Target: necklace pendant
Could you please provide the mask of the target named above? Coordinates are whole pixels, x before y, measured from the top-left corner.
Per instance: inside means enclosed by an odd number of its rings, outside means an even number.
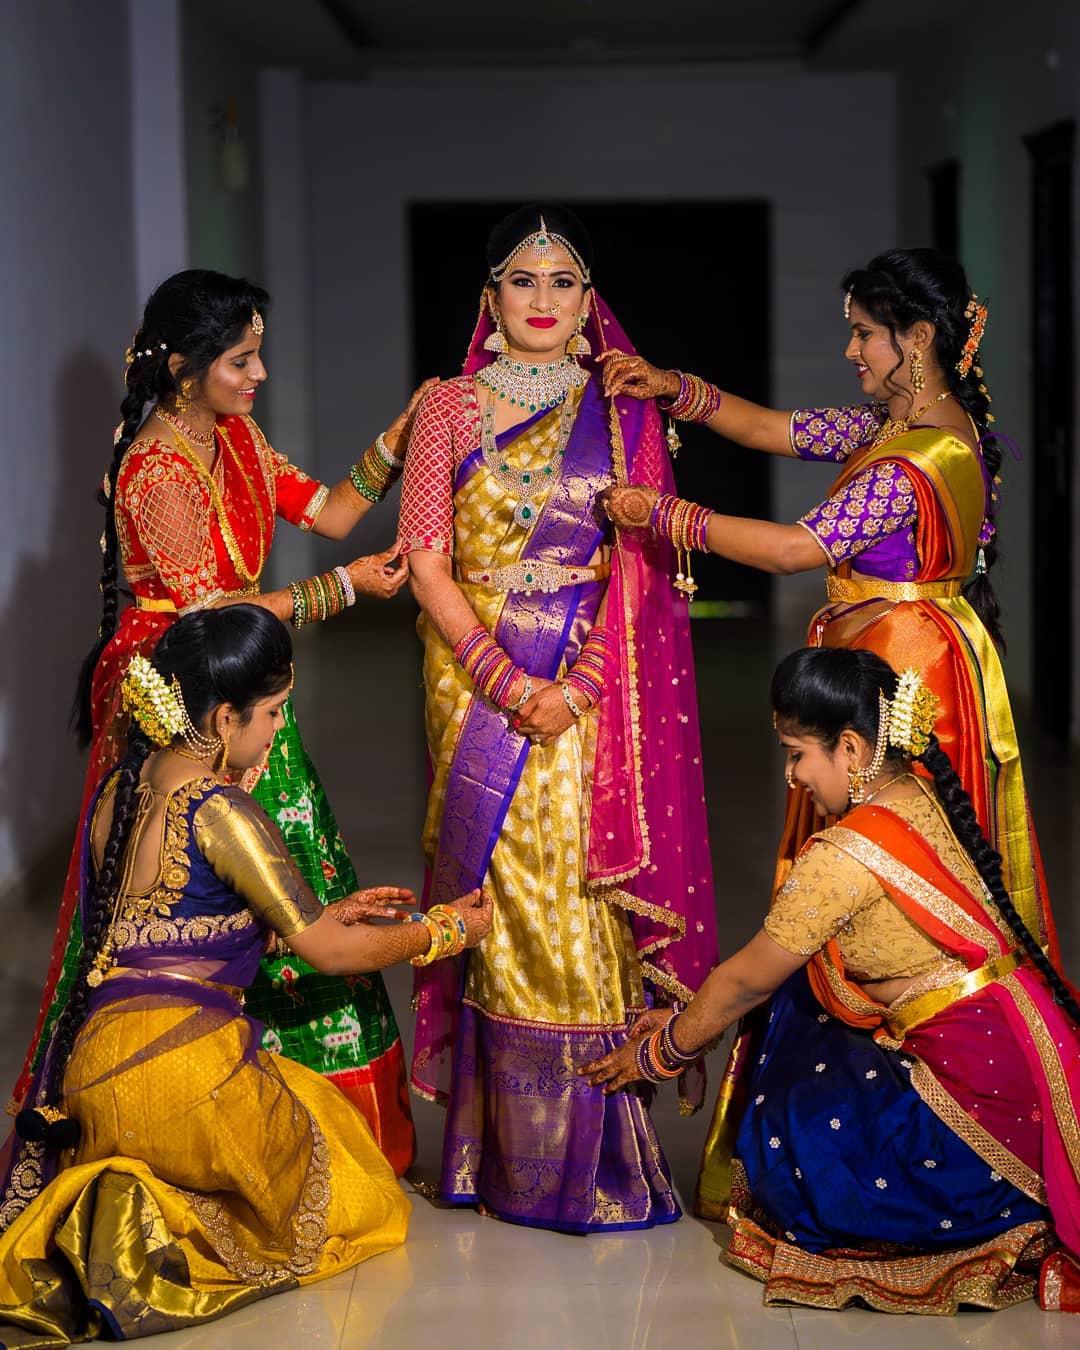
[[[521,528],[529,529],[534,522],[537,511],[535,506],[530,501],[520,501],[514,510],[514,519]]]

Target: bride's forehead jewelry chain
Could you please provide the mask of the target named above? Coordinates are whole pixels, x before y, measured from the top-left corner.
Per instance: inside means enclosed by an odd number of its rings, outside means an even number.
[[[528,363],[514,360],[504,354],[477,372],[475,379],[499,398],[530,413],[542,411],[559,405],[565,400],[571,389],[583,388],[589,377],[571,354],[549,363]]]
[[[553,265],[551,257],[553,246],[561,247],[573,261],[586,285],[590,283],[590,273],[576,249],[564,236],[548,231],[543,216],[540,216],[540,229],[522,240],[501,263],[491,269],[491,279],[496,282],[502,279],[521,255],[529,250],[533,252],[537,268],[543,271],[550,271]]]
[[[250,325],[252,332],[255,336],[261,337],[264,333],[265,329],[265,324],[262,314],[255,308],[253,308],[250,320]]]

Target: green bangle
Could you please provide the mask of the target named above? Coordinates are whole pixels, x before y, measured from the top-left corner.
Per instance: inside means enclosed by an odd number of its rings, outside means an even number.
[[[349,477],[352,484],[359,495],[374,504],[381,502],[382,497],[368,482],[358,462],[350,466]]]

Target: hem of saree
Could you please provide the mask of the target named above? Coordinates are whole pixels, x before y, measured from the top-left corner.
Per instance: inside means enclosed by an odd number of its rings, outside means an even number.
[[[1044,1261],[1040,1272],[1038,1296],[1040,1308],[1044,1311],[1080,1314],[1080,1265],[1065,1252],[1054,1252]]]
[[[626,1231],[638,1231],[678,1221],[682,1216],[682,1210],[677,1206],[671,1212],[642,1220],[610,1223],[581,1223],[550,1221],[526,1217],[501,1210],[498,1206],[482,1199],[479,1195],[470,1196],[463,1194],[448,1198],[440,1195],[440,1205],[450,1208],[466,1208],[481,1205],[490,1216],[515,1225],[581,1236],[596,1232],[608,1234]]]
[[[481,1204],[505,1221],[570,1233],[607,1232],[648,1227],[680,1217],[681,1210],[672,1187],[668,1166],[643,1100],[633,1093],[606,1095],[577,1074],[578,1067],[626,1041],[626,1025],[614,1030],[603,1026],[573,1027],[493,1019],[468,1001],[461,1009],[439,1187],[442,1203],[453,1205]]]
[[[399,1039],[394,1042],[385,1053],[370,1061],[367,1065],[324,1074],[363,1115],[372,1132],[377,1145],[392,1167],[396,1176],[400,1178],[415,1161],[417,1148],[416,1136],[405,1088],[405,1062],[403,1045]]]
[[[727,1219],[734,1232],[725,1258],[728,1263],[765,1284],[764,1304],[791,1304],[839,1310],[859,1301],[875,1311],[898,1314],[954,1315],[963,1304],[994,1311],[1033,1299],[1039,1279],[1038,1265],[1053,1237],[1048,1224],[1036,1222],[1021,1225],[977,1245],[945,1252],[901,1255],[849,1249],[815,1255],[774,1236],[733,1206]]]

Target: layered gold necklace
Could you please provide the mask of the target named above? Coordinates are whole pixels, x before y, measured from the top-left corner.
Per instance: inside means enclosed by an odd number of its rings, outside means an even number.
[[[951,391],[946,390],[906,416],[898,419],[888,418],[880,427],[872,443],[872,448],[889,441],[910,430],[912,425],[918,421],[928,409],[948,398],[954,397]]]

